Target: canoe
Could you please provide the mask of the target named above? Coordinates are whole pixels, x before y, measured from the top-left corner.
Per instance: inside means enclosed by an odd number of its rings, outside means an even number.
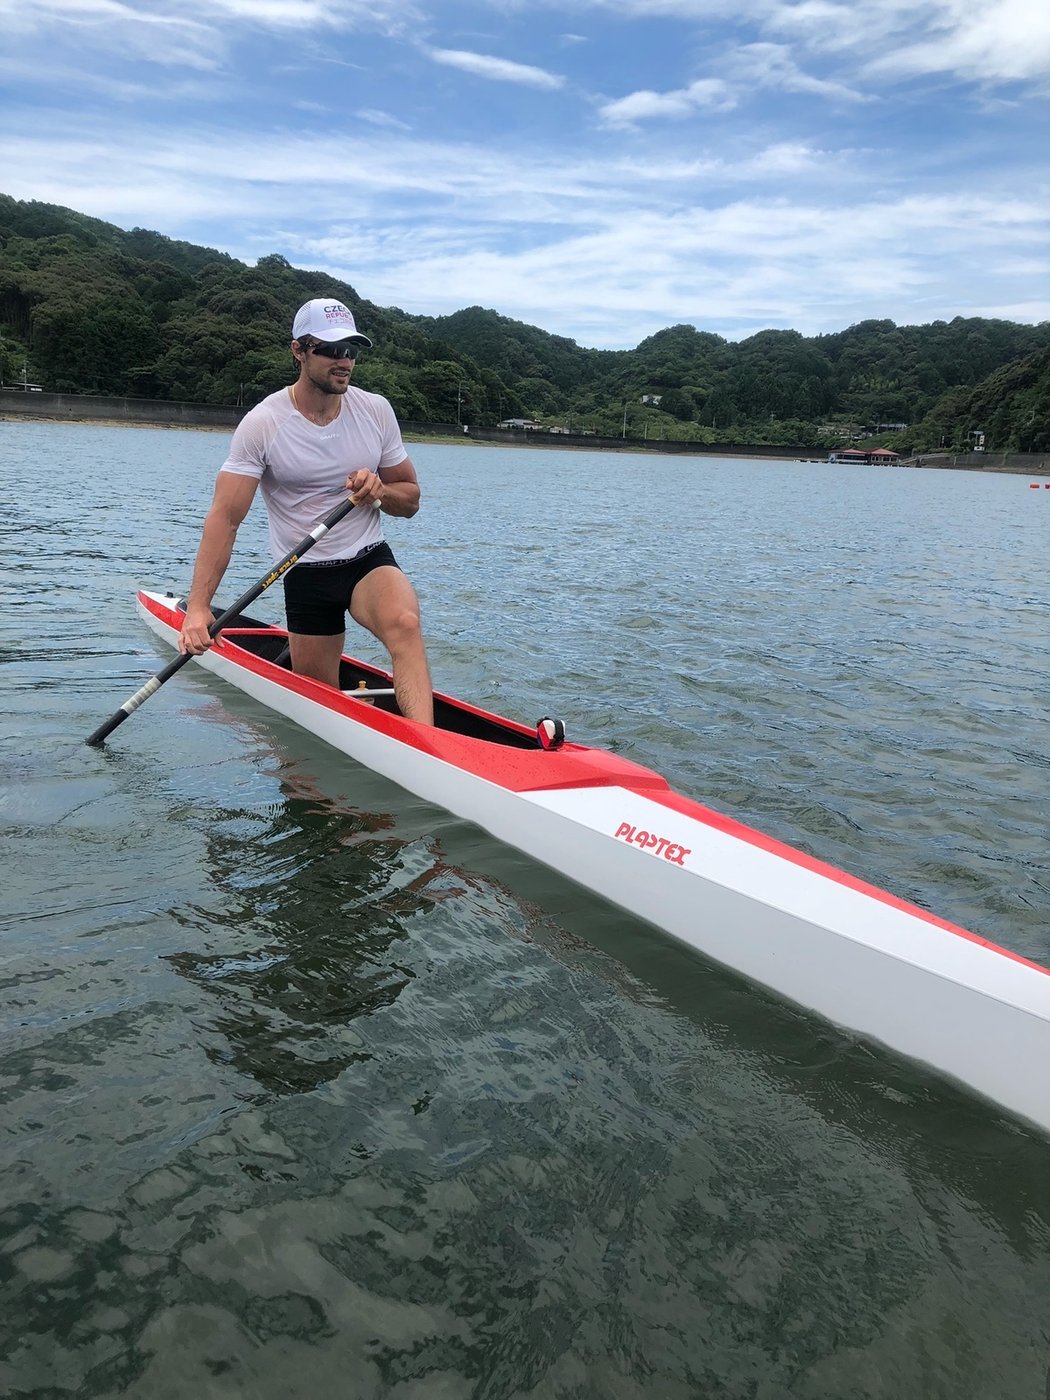
[[[405,720],[397,709],[388,672],[344,656],[338,690],[290,672],[285,631],[237,613],[197,663],[399,786],[467,820],[702,954],[831,1022],[936,1071],[1025,1121],[1050,1133],[1050,971],[675,792],[659,774],[609,752],[565,741],[559,722],[546,720],[531,728],[443,694],[435,694],[435,728]],[[167,642],[176,646],[184,605],[175,595],[142,590],[137,604],[144,621]]]

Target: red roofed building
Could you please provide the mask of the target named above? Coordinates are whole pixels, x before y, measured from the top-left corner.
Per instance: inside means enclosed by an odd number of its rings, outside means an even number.
[[[894,465],[899,459],[899,454],[882,447],[869,450],[857,449],[843,449],[829,453],[828,464],[869,464]]]

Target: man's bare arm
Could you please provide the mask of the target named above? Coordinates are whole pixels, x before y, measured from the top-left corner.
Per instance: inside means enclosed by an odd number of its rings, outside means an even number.
[[[229,564],[238,530],[250,507],[258,485],[258,479],[226,472],[219,472],[212,503],[205,520],[188,599],[186,617],[180,638],[180,650],[199,655],[211,645],[208,629],[214,620],[210,605]]]
[[[356,503],[362,506],[378,504],[385,514],[409,518],[417,513],[420,503],[420,490],[414,464],[406,457],[402,462],[392,467],[384,467],[377,473],[361,469],[350,474],[346,484]]]

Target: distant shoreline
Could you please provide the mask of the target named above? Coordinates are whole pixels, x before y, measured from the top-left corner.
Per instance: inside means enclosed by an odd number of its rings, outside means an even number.
[[[208,432],[231,435],[235,425],[198,424],[185,422],[139,421],[126,418],[79,417],[65,414],[18,412],[6,412],[0,406],[0,422],[24,422],[106,428]],[[532,440],[493,443],[467,435],[419,433],[403,429],[402,438],[406,444],[422,444],[444,446],[497,447],[521,450],[593,451],[637,453],[645,450],[642,445],[628,441],[623,447],[587,446],[576,443],[563,443]],[[767,457],[758,448],[751,452],[733,452],[734,456]],[[718,451],[696,455],[719,456]],[[676,455],[695,455],[681,452]]]
[[[477,429],[475,434],[450,427],[447,432],[414,431],[408,424],[401,429],[405,444],[510,448],[518,450],[619,453],[624,454],[775,461],[831,465],[813,449],[754,445],[682,443],[657,439],[620,441],[596,437],[594,441],[568,441],[556,434],[511,435],[497,430]],[[19,392],[13,403],[10,391],[0,391],[0,424],[20,421],[91,427],[156,429],[231,434],[244,411],[208,405],[168,405],[151,400],[147,416],[107,416],[104,411],[81,413],[73,395],[49,395],[39,405]],[[998,474],[1026,475],[1050,479],[1050,453],[988,453],[980,454],[922,453],[881,470],[961,470]]]
[[[81,427],[208,432],[231,434],[234,428],[225,425],[205,424],[196,424],[184,422],[137,421],[130,419],[110,419],[95,417],[81,417],[40,413],[36,414],[25,412],[9,413],[0,408],[0,423],[29,422],[60,426],[68,425]]]

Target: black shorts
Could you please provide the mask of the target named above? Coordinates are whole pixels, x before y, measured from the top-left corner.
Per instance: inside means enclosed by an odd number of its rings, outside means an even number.
[[[287,572],[283,581],[288,632],[314,636],[330,636],[345,632],[345,617],[354,588],[361,579],[378,567],[387,566],[399,567],[388,544],[382,540],[366,548],[352,560],[335,560],[316,563],[301,562]]]

